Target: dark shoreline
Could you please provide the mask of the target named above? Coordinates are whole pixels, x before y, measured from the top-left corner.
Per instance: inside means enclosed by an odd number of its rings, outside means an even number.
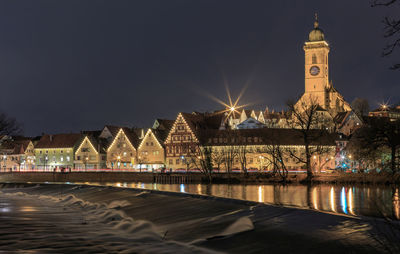
[[[202,174],[196,173],[161,173],[111,172],[73,172],[69,173],[35,172],[2,172],[0,175],[0,182],[94,182],[98,182],[102,183],[111,182],[134,182],[175,184],[186,183],[208,183],[207,179]],[[251,173],[247,175],[239,173],[225,174],[214,174],[212,183],[219,184],[245,184],[249,185],[264,184],[350,184],[384,185],[400,184],[400,174],[372,173],[367,174],[361,173],[354,173],[316,174],[311,181],[305,181],[307,174],[290,174],[286,182],[283,182],[281,178],[267,173]]]

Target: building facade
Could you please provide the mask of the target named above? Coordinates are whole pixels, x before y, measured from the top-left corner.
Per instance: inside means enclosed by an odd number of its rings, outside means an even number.
[[[100,140],[86,134],[82,139],[78,147],[75,151],[74,159],[75,169],[102,169],[106,168],[106,151],[104,145]]]
[[[61,134],[49,135],[47,134],[42,136],[34,148],[36,169],[47,171],[56,171],[74,168],[74,156],[75,150],[79,144],[77,143],[81,140],[82,134],[71,134]]]
[[[146,171],[150,172],[159,171],[165,167],[165,156],[163,143],[165,135],[163,135],[163,131],[156,130],[151,128],[147,130],[147,131],[144,137],[141,141],[138,147],[138,155],[137,162],[138,166],[141,171]]]
[[[131,170],[136,169],[137,159],[137,147],[139,143],[139,140],[135,132],[128,128],[120,128],[111,143],[107,149],[107,167],[111,169],[122,169]]]

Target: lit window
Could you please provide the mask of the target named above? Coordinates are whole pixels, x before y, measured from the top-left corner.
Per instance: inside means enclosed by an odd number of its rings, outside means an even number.
[[[68,156],[66,157],[68,162],[70,161],[70,157]]]
[[[64,159],[63,160],[63,156],[62,157],[61,155],[60,160],[62,163]]]

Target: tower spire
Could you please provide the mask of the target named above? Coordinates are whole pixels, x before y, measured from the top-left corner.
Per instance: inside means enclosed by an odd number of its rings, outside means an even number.
[[[314,24],[314,28],[318,28],[319,26],[318,18],[318,14],[316,12],[315,15],[315,19]]]

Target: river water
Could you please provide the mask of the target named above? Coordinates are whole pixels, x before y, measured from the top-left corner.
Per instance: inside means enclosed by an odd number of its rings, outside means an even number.
[[[400,220],[400,186],[360,186],[340,185],[322,184],[309,186],[303,185],[272,185],[267,184],[259,185],[249,185],[215,184],[210,185],[200,184],[166,184],[144,183],[129,183],[119,182],[104,184],[109,186],[155,190],[176,192],[206,195],[252,201],[270,204],[302,208],[347,215],[356,216],[386,217],[391,219]]]

